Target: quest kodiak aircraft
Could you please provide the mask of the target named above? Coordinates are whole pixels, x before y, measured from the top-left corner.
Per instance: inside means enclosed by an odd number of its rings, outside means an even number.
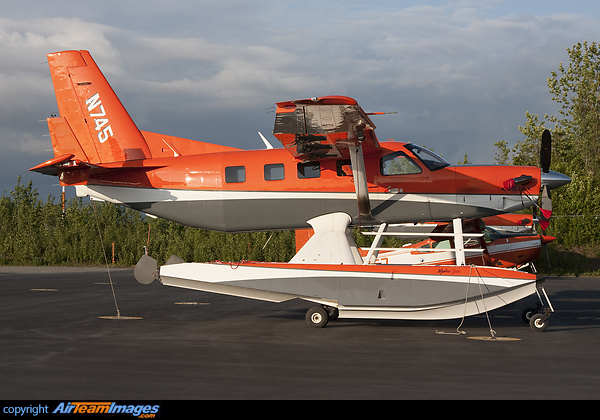
[[[327,213],[342,212],[349,214],[354,224],[366,224],[447,221],[457,218],[476,218],[514,211],[540,204],[546,219],[550,213],[549,190],[570,182],[568,177],[549,170],[550,158],[549,131],[543,137],[542,168],[519,166],[452,166],[440,156],[418,145],[394,141],[378,142],[370,116],[351,97],[329,96],[277,103],[276,118],[273,134],[285,147],[280,149],[246,150],[139,130],[90,55],[88,51],[65,51],[47,54],[60,115],[47,119],[55,157],[29,170],[59,177],[61,186],[75,186],[78,195],[118,203],[149,214],[199,228],[230,232],[308,228],[307,220]]]

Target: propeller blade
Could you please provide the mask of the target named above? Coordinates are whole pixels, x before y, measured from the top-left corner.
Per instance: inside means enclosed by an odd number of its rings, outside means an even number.
[[[548,173],[550,165],[551,159],[551,134],[549,130],[545,129],[542,135],[541,145],[540,152],[540,160],[541,168],[543,173]]]
[[[553,187],[561,186],[560,182],[565,180],[561,180],[547,179],[552,177],[550,174],[551,152],[551,134],[549,130],[545,129],[542,134],[540,153],[540,162],[542,175],[541,178],[542,183],[540,192],[539,203],[539,207],[541,212],[540,221],[540,226],[543,232],[548,228],[550,219],[552,212],[552,204],[550,195],[551,183]],[[561,174],[563,178],[568,178]],[[556,174],[552,171],[552,175]]]

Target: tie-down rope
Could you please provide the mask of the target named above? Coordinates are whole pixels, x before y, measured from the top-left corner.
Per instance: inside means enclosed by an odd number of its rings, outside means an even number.
[[[466,308],[467,308],[469,292],[472,274],[473,268],[475,268],[477,276],[477,280],[480,292],[480,295],[482,300],[492,339],[495,339],[497,333],[493,330],[487,309],[485,303],[485,301],[481,287],[480,276],[476,266],[472,264],[470,265],[469,278],[465,298],[464,308],[463,315],[461,321],[456,330],[456,333],[448,333],[441,331],[436,330],[436,334],[451,335],[463,335],[467,333],[460,329],[464,322],[466,315]]]

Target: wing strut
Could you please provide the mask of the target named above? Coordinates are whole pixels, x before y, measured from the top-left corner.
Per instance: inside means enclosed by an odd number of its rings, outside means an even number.
[[[363,153],[362,144],[358,143],[358,144],[348,144],[350,155],[355,189],[358,202],[359,216],[360,219],[372,219],[371,212],[371,207],[369,198],[366,174]]]

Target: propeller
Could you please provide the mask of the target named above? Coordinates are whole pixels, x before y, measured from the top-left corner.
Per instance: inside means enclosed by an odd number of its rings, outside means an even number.
[[[545,129],[542,134],[540,153],[540,162],[542,174],[542,184],[540,193],[539,206],[541,212],[540,221],[540,226],[543,232],[548,228],[550,219],[552,212],[552,205],[550,193],[551,186],[550,182],[543,174],[550,174],[551,152],[551,134],[549,130]],[[545,177],[547,182],[545,182]]]
[[[551,132],[546,128],[542,134],[540,153],[540,160],[541,168],[543,173],[549,173],[549,169],[551,160]]]
[[[549,221],[552,213],[552,203],[550,194],[550,190],[570,182],[570,178],[556,172],[551,172],[549,168],[551,163],[551,134],[549,130],[545,129],[542,134],[540,152],[541,180],[541,186],[539,202],[539,206],[541,213],[539,220],[543,235],[541,235],[542,245],[545,249],[545,251],[548,267],[550,270],[550,261],[548,249],[548,243],[556,238],[544,236],[545,232],[549,225]]]
[[[547,230],[552,212],[552,205],[550,193],[552,189],[557,188],[570,182],[570,178],[564,175],[554,171],[550,171],[551,157],[551,144],[552,142],[550,130],[545,129],[542,134],[540,152],[540,166],[541,168],[539,201],[534,208],[534,217],[535,215],[535,208],[539,208],[541,212],[541,216],[538,220],[543,231]],[[529,175],[521,175],[521,176],[504,181],[504,189],[509,190],[528,188],[533,180],[533,177]]]
[[[551,190],[572,182],[570,178],[560,173],[550,170],[551,160],[551,144],[552,142],[550,130],[545,129],[542,134],[540,149],[540,165],[541,169],[539,198],[533,209],[533,217],[538,220],[543,233],[544,234],[549,225],[549,221],[552,214],[552,204],[550,192]],[[503,185],[505,190],[523,189],[529,187],[534,177],[527,175],[521,175],[520,177],[512,178],[505,181]],[[540,208],[541,216],[537,218],[537,208]],[[543,243],[546,250],[546,254],[548,254],[547,247],[547,242]]]

